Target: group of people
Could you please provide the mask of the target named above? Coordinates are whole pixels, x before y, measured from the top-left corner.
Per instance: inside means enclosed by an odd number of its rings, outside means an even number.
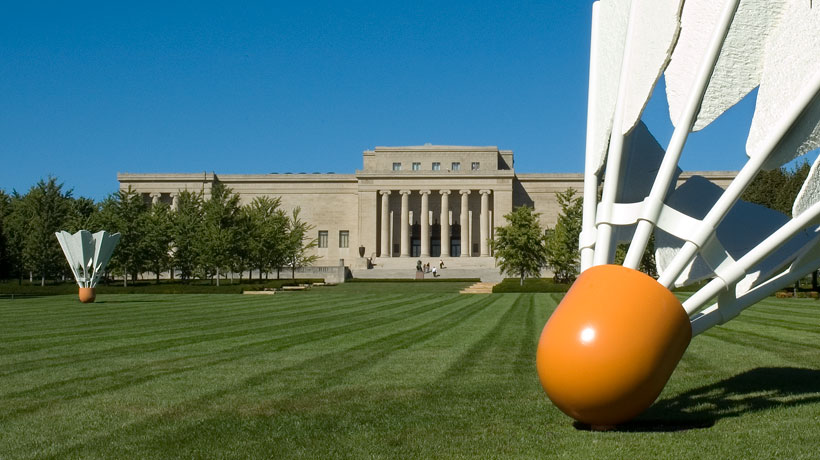
[[[428,273],[432,273],[434,277],[438,277],[437,269],[434,265],[432,268],[430,263],[423,264],[421,260],[418,260],[417,263],[416,268],[418,272]],[[439,259],[439,269],[445,268],[443,260]]]

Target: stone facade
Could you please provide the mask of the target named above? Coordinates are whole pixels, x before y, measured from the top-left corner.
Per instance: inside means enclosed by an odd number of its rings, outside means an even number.
[[[314,226],[314,235],[322,244],[316,249],[317,265],[337,265],[342,258],[349,267],[365,266],[368,259],[388,266],[391,258],[473,259],[471,263],[487,265],[492,258],[487,241],[493,237],[493,229],[504,224],[504,215],[519,205],[533,206],[541,215],[541,226],[553,227],[560,211],[554,194],[572,188],[582,192],[583,174],[515,174],[512,151],[489,147],[423,145],[404,147],[378,147],[363,153],[363,168],[352,174],[292,174],[228,175],[208,173],[186,174],[117,174],[121,189],[133,188],[148,201],[175,204],[175,196],[180,190],[201,191],[208,199],[211,185],[218,180],[239,195],[243,205],[260,196],[279,196],[286,211],[299,207],[303,219]],[[734,172],[698,172],[724,188],[734,176]],[[696,173],[684,173],[682,180]]]

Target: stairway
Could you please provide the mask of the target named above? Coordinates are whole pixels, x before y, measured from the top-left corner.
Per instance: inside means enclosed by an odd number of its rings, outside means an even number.
[[[460,291],[461,294],[488,294],[492,293],[492,288],[498,283],[490,282],[478,282]]]

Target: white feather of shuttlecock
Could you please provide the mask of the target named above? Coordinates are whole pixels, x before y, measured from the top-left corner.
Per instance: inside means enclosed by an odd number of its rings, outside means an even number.
[[[764,50],[766,39],[776,27],[783,10],[788,2],[784,0],[744,0],[739,3],[705,93],[693,130],[701,130],[759,85],[763,71]],[[676,124],[680,118],[694,82],[699,64],[703,61],[712,34],[718,24],[721,10],[715,6],[723,3],[712,0],[687,0],[683,7],[681,32],[665,76],[667,96],[671,121]]]
[[[675,129],[656,175],[644,169],[640,178],[632,170],[635,141],[648,138],[638,128],[627,134],[634,107],[644,108],[648,76],[667,64],[647,57],[642,67],[634,58],[658,49],[657,43],[638,33],[642,25],[656,20],[659,27],[652,37],[663,43],[669,36],[661,11],[672,11],[678,2],[670,0],[653,9],[646,4],[612,0],[601,0],[593,6],[583,224],[580,241],[582,271],[593,264],[612,263],[613,244],[634,232],[624,265],[635,269],[651,235],[656,233],[661,284],[667,287],[709,277],[714,279],[683,303],[696,333],[725,321],[768,294],[820,266],[820,239],[816,226],[820,221],[820,181],[815,164],[797,202],[793,219],[738,199],[760,169],[776,167],[820,146],[820,52],[820,7],[804,2],[750,0],[717,2],[689,0],[683,6],[680,35],[670,50],[671,62],[666,69],[667,98]],[[690,132],[704,127],[754,89],[760,84],[752,129],[746,146],[749,160],[724,192],[701,178],[693,178],[672,193],[679,173],[677,164]],[[596,203],[597,187],[605,173],[602,202]],[[719,303],[701,310],[715,296]],[[647,177],[653,182],[647,194]],[[649,159],[657,155],[639,152]]]
[[[110,234],[104,230],[93,234],[86,230],[81,230],[73,234],[63,231],[55,233],[79,287],[95,287],[104,272],[107,265],[120,238],[120,233]]]
[[[621,177],[620,166],[627,134],[635,127],[656,83],[666,67],[679,32],[681,0],[671,0],[660,2],[653,0],[601,0],[593,5],[593,31],[591,36],[589,119],[587,138],[584,211],[585,220],[580,241],[582,266],[590,266],[594,255],[592,248],[599,240],[606,246],[612,235],[612,226],[610,222],[616,191],[605,183],[601,204],[597,204],[597,186],[606,157],[611,158],[606,167],[608,177]],[[601,215],[601,226],[593,225],[593,215]]]
[[[810,92],[820,79],[820,6],[816,5],[812,8],[805,8],[804,2],[794,1],[784,13],[779,26],[767,42],[761,83],[757,98],[757,103],[745,149],[750,157],[763,154],[766,141],[771,135],[772,129],[788,116],[791,104],[808,88]],[[820,146],[820,97],[815,97],[777,146],[763,165],[763,169],[773,169]]]

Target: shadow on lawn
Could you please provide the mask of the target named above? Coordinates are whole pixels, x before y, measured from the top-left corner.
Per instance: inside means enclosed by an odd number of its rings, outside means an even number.
[[[778,407],[791,407],[820,402],[820,370],[788,367],[789,368],[757,368],[715,383],[697,388],[668,399],[658,401],[643,414],[632,421],[613,427],[612,431],[631,432],[668,432],[712,427],[717,420]],[[590,430],[591,426],[575,422],[575,428],[581,430]]]

